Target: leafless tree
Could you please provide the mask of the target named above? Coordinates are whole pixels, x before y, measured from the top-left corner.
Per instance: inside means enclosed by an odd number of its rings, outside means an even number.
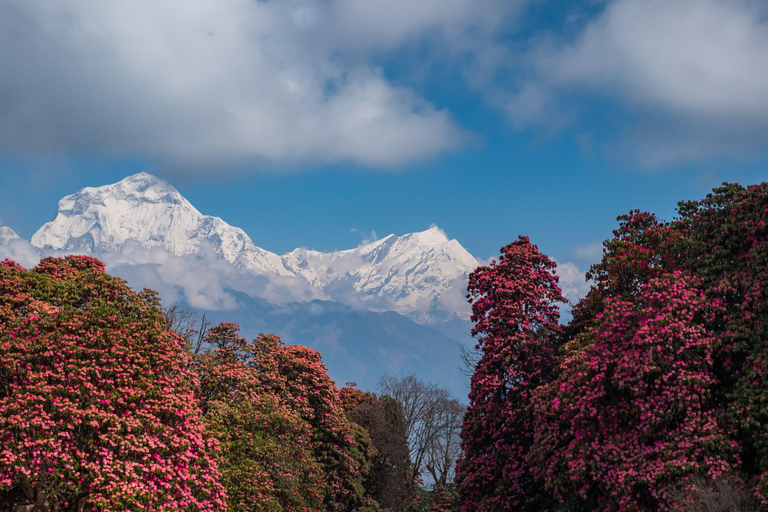
[[[184,338],[189,348],[194,354],[198,354],[202,346],[204,340],[211,325],[204,313],[201,317],[194,311],[181,308],[178,303],[173,303],[163,308],[163,312],[166,330],[172,330]]]
[[[455,464],[461,453],[460,434],[466,407],[460,403],[455,398],[444,404],[438,411],[439,418],[435,424],[439,427],[434,438],[427,448],[426,461],[426,468],[437,486],[444,487],[453,480]]]
[[[482,356],[482,350],[476,347],[477,346],[468,347],[461,343],[457,342],[459,346],[462,364],[459,368],[459,371],[463,374],[470,377],[474,374],[476,367]]]
[[[459,443],[458,432],[460,430],[465,408],[448,390],[432,384],[426,384],[412,374],[401,378],[390,376],[383,376],[379,383],[380,392],[396,400],[402,408],[403,428],[408,439],[411,460],[415,473],[420,476],[426,471],[438,482],[446,483],[452,479],[453,466],[458,456]]]

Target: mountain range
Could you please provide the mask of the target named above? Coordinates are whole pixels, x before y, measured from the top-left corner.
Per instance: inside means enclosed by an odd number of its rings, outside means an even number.
[[[27,243],[8,227],[0,227],[0,258],[9,257],[29,266],[36,255],[89,254],[103,259],[110,273],[124,278],[137,289],[145,286],[158,290],[165,303],[174,302],[206,314],[211,321],[237,321],[244,336],[253,337],[260,332],[275,332],[287,342],[307,345],[320,351],[332,377],[340,384],[353,379],[364,389],[374,389],[381,375],[415,373],[424,380],[444,385],[461,397],[466,397],[467,380],[460,372],[460,346],[472,346],[465,293],[467,276],[480,262],[435,225],[422,232],[398,236],[392,235],[346,250],[325,253],[300,247],[282,256],[256,246],[246,233],[219,218],[202,214],[168,182],[142,172],[111,185],[85,188],[61,199],[54,219],[40,228]]]

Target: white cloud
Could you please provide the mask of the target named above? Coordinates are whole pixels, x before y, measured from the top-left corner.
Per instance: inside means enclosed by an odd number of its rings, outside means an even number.
[[[559,278],[558,283],[562,291],[564,297],[574,304],[586,295],[590,288],[591,283],[586,280],[585,272],[580,271],[576,264],[571,262],[559,263],[558,261],[556,271]]]
[[[620,105],[634,115],[637,123],[625,136],[623,150],[631,150],[646,164],[655,165],[725,156],[749,158],[766,154],[764,148],[768,140],[768,23],[768,4],[750,0],[615,0],[608,3],[602,13],[590,20],[571,42],[548,37],[526,56],[529,64],[527,81],[518,83],[518,93],[500,99],[518,126],[541,124],[549,126],[570,122],[573,113],[585,99],[598,99]]]
[[[191,307],[208,310],[233,310],[240,307],[235,292],[242,292],[249,296],[261,298],[275,304],[308,301],[327,298],[302,278],[280,276],[272,274],[257,275],[237,268],[225,260],[216,257],[213,251],[201,251],[201,255],[176,256],[163,248],[145,248],[138,242],[130,240],[123,244],[119,252],[102,253],[97,256],[104,261],[107,271],[126,280],[136,289],[146,287],[156,290],[166,302],[187,302]]]
[[[4,241],[6,243],[0,243],[0,261],[7,259],[14,261],[25,268],[29,269],[34,267],[39,263],[41,256],[37,250],[26,240],[19,238],[15,238]]]
[[[438,38],[446,48],[482,55],[488,39],[522,2],[499,0],[426,0],[422,1],[288,0],[279,2],[243,0],[170,0],[159,2],[148,0],[70,0],[55,2],[1,1],[0,7],[0,153],[17,154],[96,153],[114,155],[144,155],[182,163],[353,161],[368,165],[390,167],[459,148],[468,135],[453,122],[448,112],[435,107],[409,88],[389,81],[371,59],[376,52],[387,52],[426,37]]]

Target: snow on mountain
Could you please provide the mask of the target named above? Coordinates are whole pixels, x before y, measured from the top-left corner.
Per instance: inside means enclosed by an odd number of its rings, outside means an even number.
[[[8,244],[11,240],[15,240],[20,238],[12,229],[6,226],[0,226],[0,245],[4,245]]]
[[[390,235],[377,241],[348,250],[326,253],[304,249],[297,249],[283,256],[282,260],[285,266],[296,274],[303,277],[332,297],[345,303],[343,295],[354,295],[374,309],[386,310],[391,309],[404,314],[408,314],[425,323],[436,320],[429,312],[436,309],[467,316],[468,310],[463,296],[467,275],[478,266],[478,261],[455,240],[449,240],[444,231],[433,225],[426,231],[400,236]]]
[[[240,268],[260,273],[274,273],[280,275],[293,275],[283,265],[279,256],[255,246],[243,230],[229,225],[220,218],[201,214],[174,188],[166,182],[146,173],[139,173],[112,185],[85,188],[60,200],[56,217],[38,230],[31,239],[32,245],[44,251],[83,251],[88,253],[117,252],[126,240],[136,240],[145,247],[162,247],[177,256],[200,253],[207,244],[215,254]]]
[[[254,245],[244,231],[228,224],[218,217],[203,215],[170,184],[146,173],[139,173],[112,185],[85,188],[60,200],[56,217],[37,231],[30,242],[42,252],[82,252],[94,254],[114,254],[123,251],[123,260],[132,258],[128,243],[149,249],[160,247],[175,256],[195,255],[202,257],[211,251],[218,257],[255,276],[268,276],[272,287],[262,285],[263,289],[284,287],[297,291],[294,299],[302,302],[319,298],[374,311],[396,311],[420,323],[440,323],[456,317],[467,319],[469,310],[464,298],[467,276],[479,263],[455,240],[450,240],[442,230],[434,226],[425,231],[401,236],[392,235],[353,249],[327,253],[304,249],[297,249],[281,257]],[[253,292],[253,296],[268,298],[264,293]]]

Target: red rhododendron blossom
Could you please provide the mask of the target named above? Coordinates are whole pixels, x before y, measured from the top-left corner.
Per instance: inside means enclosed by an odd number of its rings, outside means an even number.
[[[718,306],[710,302],[696,286],[697,280],[678,272],[650,280],[634,303],[619,298],[609,299],[596,327],[583,333],[564,347],[559,377],[537,391],[534,448],[529,458],[537,473],[562,502],[575,494],[602,510],[653,510],[672,505],[667,495],[669,488],[684,485],[688,476],[701,475],[716,479],[738,461],[736,443],[730,440],[718,417],[712,391],[717,384],[713,371],[714,336],[702,326],[713,319]]]

